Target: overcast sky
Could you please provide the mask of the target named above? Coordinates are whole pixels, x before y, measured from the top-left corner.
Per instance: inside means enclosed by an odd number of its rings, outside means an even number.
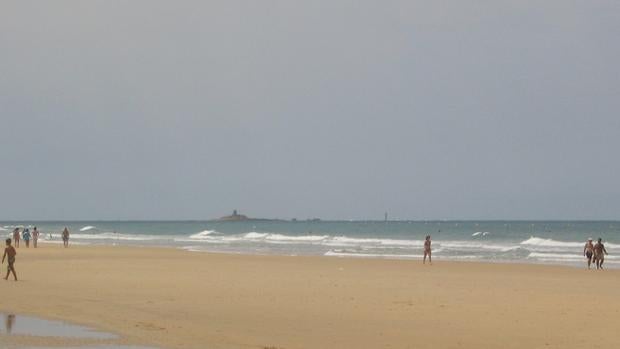
[[[18,1],[2,1],[0,18],[0,219],[201,219],[221,216],[236,208],[254,217],[350,219],[381,218],[386,210],[392,218],[424,219],[620,219],[620,1],[550,1],[415,1],[318,0],[306,1],[112,1]]]

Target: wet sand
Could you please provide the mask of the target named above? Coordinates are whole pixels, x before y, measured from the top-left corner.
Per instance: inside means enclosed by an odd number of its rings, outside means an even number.
[[[68,249],[48,244],[36,250],[19,248],[16,265],[20,282],[0,280],[1,311],[70,321],[121,335],[120,343],[158,346],[165,348],[523,348],[620,348],[620,298],[620,270],[599,272],[569,267],[530,265],[437,262],[432,266],[424,266],[418,261],[238,255],[197,253],[165,248],[72,246]],[[40,344],[41,338],[0,338],[0,343]],[[62,345],[62,340],[56,339],[53,344]]]

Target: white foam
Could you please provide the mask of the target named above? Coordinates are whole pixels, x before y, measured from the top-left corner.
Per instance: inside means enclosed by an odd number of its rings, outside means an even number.
[[[449,260],[477,260],[481,258],[480,256],[476,255],[459,255],[455,256],[441,256],[442,259]],[[433,255],[433,259],[437,259],[437,257]]]
[[[208,239],[209,235],[216,233],[215,231],[211,230],[206,230],[190,235],[190,238],[193,239],[204,239],[206,236]]]
[[[536,237],[530,237],[530,238],[520,243],[521,245],[547,247],[562,247],[579,248],[583,248],[585,244],[585,238],[583,242],[571,242],[559,241],[551,239],[547,239]],[[620,247],[620,244],[616,244],[608,243],[604,242],[605,246],[611,248],[616,248]]]
[[[42,242],[44,242],[46,244],[63,244],[63,241],[61,240],[55,240],[43,239]],[[87,246],[85,245],[90,245],[90,243],[84,242],[79,242],[71,241],[70,244],[73,245],[78,245],[83,246],[81,245]]]
[[[527,258],[545,259],[547,260],[551,259],[556,260],[585,260],[585,257],[581,256],[577,254],[572,254],[550,253],[541,253],[533,252],[529,254]]]
[[[363,245],[372,245],[395,246],[418,247],[423,246],[423,241],[419,240],[410,240],[388,239],[364,238],[351,238],[343,236],[338,236],[328,240],[325,245],[334,246],[340,246]]]
[[[534,246],[549,247],[575,247],[579,248],[584,246],[585,242],[568,242],[558,241],[551,239],[547,239],[536,237],[530,237],[529,239],[525,240],[520,243],[522,245]]]
[[[104,232],[106,233],[94,234],[82,234],[76,233],[69,236],[73,239],[98,240],[116,240],[139,241],[146,241],[161,240],[167,238],[164,236],[146,235],[142,235],[122,234],[110,232]],[[52,235],[56,238],[57,236]]]
[[[479,242],[459,241],[447,241],[443,242],[437,242],[436,245],[447,249],[456,250],[477,250],[481,249],[486,250],[493,250],[503,252],[505,252],[518,249],[520,246],[515,245],[497,244],[487,244]]]
[[[423,258],[423,255],[417,254],[379,254],[363,253],[351,252],[335,250],[330,250],[324,254],[325,256],[344,257],[372,258],[402,259],[419,259]],[[446,260],[472,260],[479,259],[481,256],[473,255],[463,255],[459,256],[443,256],[439,259]],[[433,259],[438,259],[435,255]]]
[[[231,242],[232,241],[236,241],[241,239],[232,240],[224,238],[216,237],[211,237],[207,236],[205,237],[200,239],[180,238],[175,238],[172,240],[176,242],[189,243],[197,243],[220,244],[226,244]]]
[[[292,236],[277,234],[269,234],[266,236],[266,240],[277,241],[294,241],[313,242],[325,240],[325,239],[329,237],[325,235],[320,236],[316,235]]]
[[[94,226],[86,226],[82,228],[78,231],[82,232],[91,230],[95,230],[97,228]]]
[[[528,255],[528,258],[532,258],[550,260],[577,260],[581,261],[581,260],[585,261],[587,259],[583,255],[576,253],[572,254],[556,253],[545,253],[533,252]],[[620,259],[620,256],[605,256],[605,260],[616,260]]]
[[[382,258],[399,259],[403,259],[422,258],[424,255],[402,254],[404,255],[390,254],[377,254],[359,253],[343,252],[333,251],[329,251],[324,254],[325,256],[344,257],[372,258]]]
[[[269,234],[265,233],[250,232],[246,234],[243,237],[247,239],[260,239],[264,238]]]
[[[324,240],[329,237],[326,235],[307,235],[295,236],[279,234],[271,233],[266,233],[250,232],[243,235],[243,239],[256,240],[263,240],[268,242],[272,242],[276,243],[281,242],[316,242]]]
[[[471,235],[473,236],[478,236],[482,234],[482,232],[476,232]]]

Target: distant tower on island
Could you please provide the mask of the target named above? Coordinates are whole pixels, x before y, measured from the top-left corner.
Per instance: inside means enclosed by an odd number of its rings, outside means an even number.
[[[241,213],[240,215],[236,209],[233,211],[232,215],[219,218],[218,220],[221,221],[243,221],[251,219]]]
[[[388,213],[386,210],[384,217],[384,221],[387,222],[388,220]]]

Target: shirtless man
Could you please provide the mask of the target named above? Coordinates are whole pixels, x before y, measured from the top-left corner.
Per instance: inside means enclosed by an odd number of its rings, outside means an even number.
[[[583,254],[587,259],[588,270],[589,268],[590,270],[594,251],[593,238],[589,238],[586,243],[584,247]]]
[[[425,264],[426,258],[428,254],[429,262],[432,266],[431,251],[431,236],[429,235],[427,235],[425,239],[424,246],[424,255],[423,264]]]
[[[599,269],[603,269],[604,257],[604,256],[608,254],[602,242],[602,238],[599,238],[597,242],[594,246],[594,257],[596,261],[597,270]]]
[[[67,227],[65,227],[62,233],[62,238],[64,247],[67,248],[69,245],[69,239],[70,235],[69,231]]]

